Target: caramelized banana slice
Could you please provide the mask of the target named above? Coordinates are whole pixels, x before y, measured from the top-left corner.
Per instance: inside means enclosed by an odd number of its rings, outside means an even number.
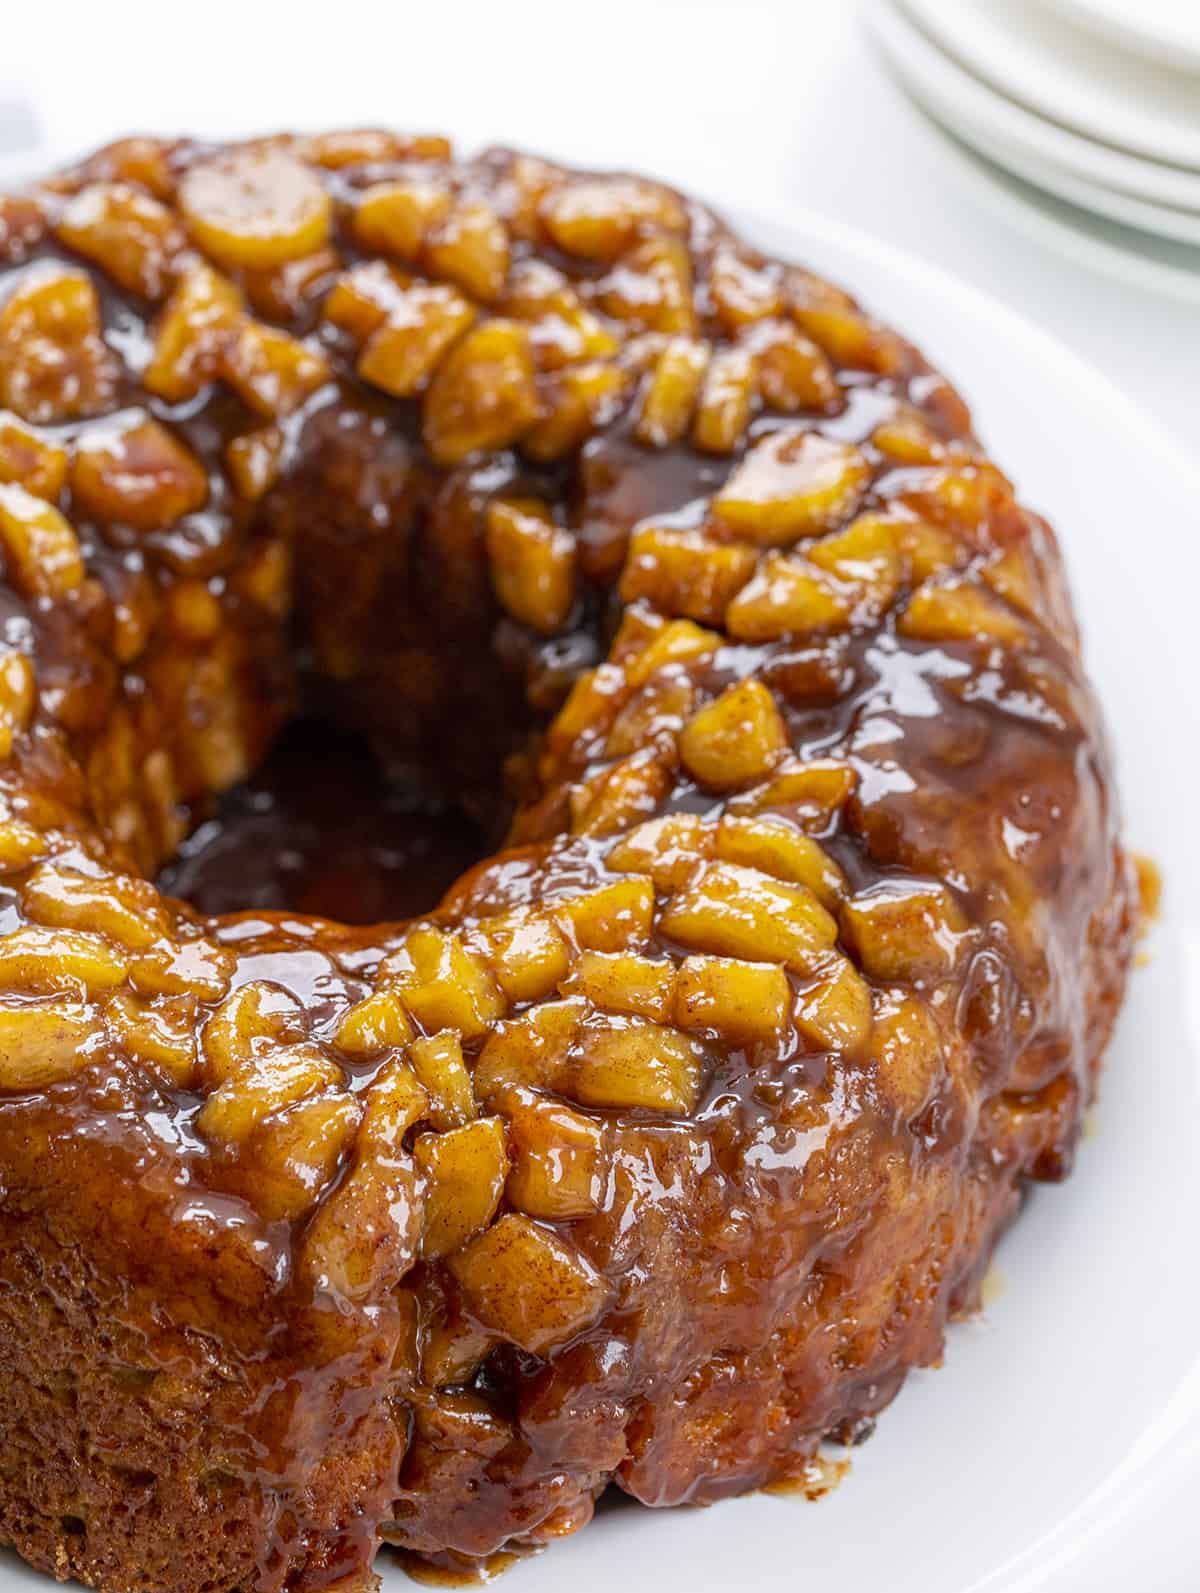
[[[272,268],[316,251],[329,239],[333,208],[327,190],[310,168],[280,149],[235,149],[191,167],[178,190],[181,213],[194,239],[207,254],[228,268]]]

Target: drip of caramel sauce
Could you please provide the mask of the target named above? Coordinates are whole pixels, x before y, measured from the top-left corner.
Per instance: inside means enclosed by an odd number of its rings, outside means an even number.
[[[1135,852],[1133,859],[1137,880],[1139,933],[1145,935],[1153,928],[1161,913],[1163,886],[1163,877],[1156,863],[1146,855]]]

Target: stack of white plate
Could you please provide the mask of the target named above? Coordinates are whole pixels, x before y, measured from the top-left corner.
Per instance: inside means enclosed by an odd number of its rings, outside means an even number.
[[[1090,234],[1100,247],[1143,257],[1151,273],[1191,297],[1200,297],[1200,0],[872,0],[866,15],[893,70],[925,110],[961,142],[1025,186],[1055,199],[1042,215]]]

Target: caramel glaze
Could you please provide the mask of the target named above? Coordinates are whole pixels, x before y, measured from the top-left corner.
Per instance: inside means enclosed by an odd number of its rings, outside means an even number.
[[[944,1064],[917,1115],[905,1121],[866,1066],[786,1037],[739,1047],[705,1036],[702,1092],[691,1114],[584,1109],[603,1123],[612,1159],[598,1210],[557,1227],[597,1270],[610,1303],[585,1329],[541,1356],[500,1342],[457,1387],[423,1381],[421,1351],[437,1328],[486,1331],[443,1262],[417,1260],[400,1285],[353,1300],[314,1287],[296,1260],[311,1219],[263,1216],[255,1172],[197,1132],[202,1090],[164,1087],[97,1030],[93,1065],[49,1087],[0,1096],[0,1383],[20,1391],[0,1417],[0,1535],[42,1568],[112,1588],[273,1590],[363,1586],[380,1537],[439,1566],[465,1566],[579,1526],[610,1481],[648,1504],[700,1503],[803,1473],[822,1436],[862,1434],[914,1366],[939,1360],[947,1318],[974,1305],[995,1239],[1016,1210],[1025,1181],[1065,1175],[1124,982],[1133,912],[1103,729],[1084,678],[1053,534],[984,469],[959,397],[905,344],[885,372],[838,367],[839,403],[807,426],[861,447],[873,470],[866,508],[922,498],[930,470],[889,459],[871,442],[881,422],[910,406],[943,442],[959,440],[985,498],[983,547],[1025,549],[1038,595],[1020,647],[902,635],[893,608],[869,628],[751,645],[729,637],[688,671],[703,700],[747,678],[769,685],[798,759],[844,759],[858,776],[854,795],[816,836],[857,893],[883,879],[925,876],[949,884],[970,925],[953,976],[919,984],[945,1038]],[[285,468],[256,507],[236,500],[221,462],[226,443],[256,420],[219,385],[173,407],[140,389],[154,308],[103,278],[104,337],[121,361],[113,409],[138,405],[175,430],[209,470],[208,505],[148,534],[73,516],[92,583],[69,603],[33,602],[3,589],[3,634],[37,658],[40,716],[2,774],[13,813],[75,838],[103,866],[154,873],[179,838],[150,817],[127,823],[128,782],[100,757],[117,704],[136,707],[176,760],[179,831],[210,821],[214,794],[255,764],[295,705],[366,728],[389,771],[422,781],[494,830],[508,821],[500,770],[519,801],[510,846],[452,884],[433,921],[468,928],[506,907],[563,902],[608,879],[609,836],[571,835],[567,794],[605,759],[594,741],[540,735],[573,680],[606,656],[621,613],[614,587],[631,527],[652,515],[695,525],[743,455],[781,420],[761,413],[732,457],[640,445],[622,408],[567,462],[538,466],[509,448],[439,473],[422,450],[416,404],[385,398],[354,376],[343,337],[317,314],[335,267],[276,308],[276,318],[323,346],[336,374],[284,419]],[[202,938],[232,953],[230,988],[265,979],[295,994],[308,1035],[325,1044],[405,927],[337,924],[288,906],[250,905],[259,865],[246,855],[243,910],[202,916],[228,897],[185,852],[164,878],[199,907],[171,906],[180,945]],[[499,492],[562,502],[585,577],[569,625],[545,640],[504,615],[493,598],[480,531],[483,506]],[[200,578],[220,601],[221,632],[174,669],[181,643],[160,629],[132,662],[114,661],[112,617],[147,579],[160,590]],[[294,550],[291,632],[247,602],[238,578],[248,551],[275,538]],[[189,759],[189,737],[212,679],[229,707],[238,760]],[[453,175],[503,208],[514,181],[514,156],[493,153]],[[723,801],[678,768],[657,812],[717,814]],[[706,211],[688,206],[688,240],[698,275],[728,234]],[[338,206],[396,167],[385,159],[325,173]],[[23,242],[11,217],[0,260],[74,259],[45,237]],[[600,269],[542,243],[540,255],[581,285]],[[350,1091],[360,1098],[380,1072],[381,1058],[343,1061]],[[19,873],[0,885],[4,930],[24,922]],[[208,153],[184,142],[163,148],[174,175]],[[685,950],[655,930],[648,952],[678,961]],[[108,421],[65,422],[54,434],[75,441]],[[59,186],[67,192],[108,169],[101,158]]]
[[[486,846],[482,834],[455,809],[434,806],[384,779],[363,740],[311,719],[288,727],[262,768],[222,798],[213,817],[196,828],[156,878],[163,893],[182,898],[205,917],[246,908],[329,918],[356,925],[410,919],[433,910],[455,879],[480,856]]]

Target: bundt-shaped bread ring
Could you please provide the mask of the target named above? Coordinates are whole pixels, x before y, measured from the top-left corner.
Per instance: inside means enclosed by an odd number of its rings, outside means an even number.
[[[962,401],[911,347],[822,280],[749,250],[706,210],[639,178],[584,175],[503,151],[458,164],[443,140],[353,132],[214,147],[130,139],[22,197],[0,199],[0,897],[0,1540],[53,1574],[138,1593],[253,1593],[367,1585],[378,1540],[458,1566],[576,1529],[610,1481],[650,1504],[707,1501],[802,1473],[823,1436],[859,1437],[912,1367],[937,1361],[948,1316],[967,1308],[1026,1180],[1065,1173],[1125,978],[1133,916],[1102,727],[1085,678],[1055,539],[977,446]],[[246,776],[299,700],[368,733],[379,754],[509,835],[424,921],[361,929],[279,912],[204,919],[148,882],[219,792]]]

